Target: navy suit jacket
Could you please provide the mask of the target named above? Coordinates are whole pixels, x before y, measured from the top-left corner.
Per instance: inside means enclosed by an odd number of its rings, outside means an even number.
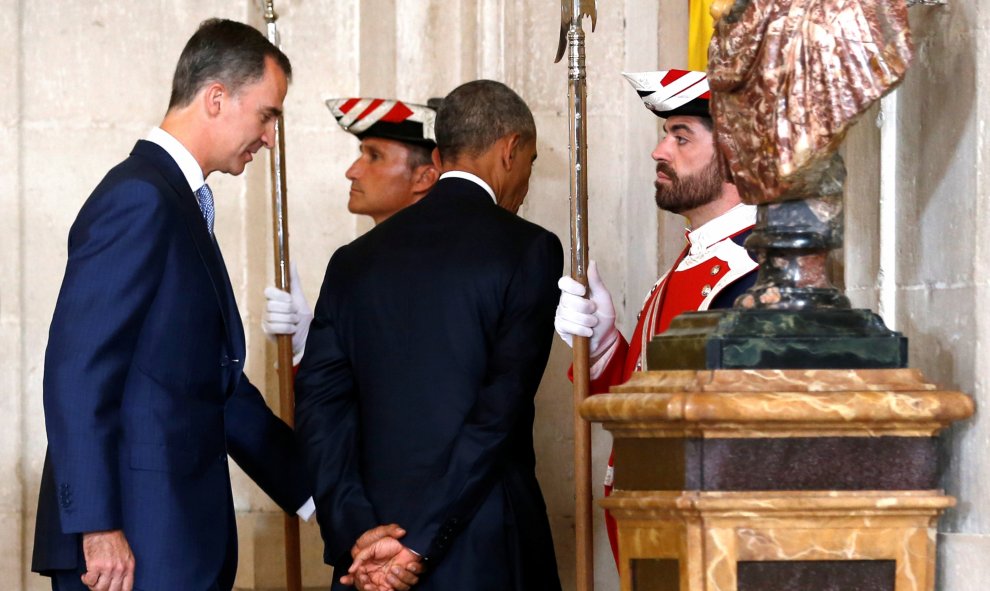
[[[286,511],[298,510],[310,493],[291,430],[271,413],[257,389],[243,375],[245,348],[243,328],[220,250],[208,231],[192,191],[176,163],[160,146],[139,140],[129,158],[110,171],[85,203],[69,233],[67,266],[50,329],[44,376],[44,404],[49,447],[42,477],[32,569],[40,573],[80,569],[80,533],[122,528],[136,557],[135,588],[145,591],[231,589],[236,567],[236,534],[228,465],[228,453]]]
[[[296,432],[314,480],[317,513],[325,543],[325,561],[345,571],[350,561],[348,551],[363,531],[393,521],[408,530],[402,542],[426,558],[427,572],[417,589],[491,591],[523,590],[550,591],[560,588],[545,504],[536,478],[533,444],[534,398],[549,355],[562,261],[561,243],[553,234],[496,206],[481,186],[461,178],[441,179],[429,195],[335,253],[329,264],[296,382],[297,395]]]

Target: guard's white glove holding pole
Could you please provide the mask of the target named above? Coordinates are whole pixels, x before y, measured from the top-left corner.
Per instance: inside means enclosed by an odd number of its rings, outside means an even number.
[[[267,287],[264,292],[266,300],[266,307],[262,322],[262,330],[270,339],[278,335],[292,335],[293,364],[297,365],[303,356],[306,340],[313,317],[313,312],[304,296],[296,265],[291,262],[290,267],[290,292],[288,293],[273,286]]]
[[[573,336],[590,337],[589,349],[591,359],[596,359],[606,352],[618,338],[618,331],[615,325],[615,312],[611,296],[598,274],[596,261],[591,261],[588,268],[589,297],[585,298],[586,288],[569,276],[562,277],[558,282],[561,294],[555,317],[555,329],[560,336],[569,346],[573,347]]]

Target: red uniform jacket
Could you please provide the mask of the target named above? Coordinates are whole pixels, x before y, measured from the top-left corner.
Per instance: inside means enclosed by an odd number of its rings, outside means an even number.
[[[755,224],[756,207],[748,205],[739,205],[686,235],[688,243],[672,269],[659,279],[646,298],[630,341],[620,336],[591,369],[591,394],[607,393],[610,387],[628,381],[632,374],[645,366],[645,345],[652,337],[665,331],[674,317],[684,312],[732,307],[734,300],[755,283],[757,264],[741,245]],[[606,512],[606,524],[614,556],[618,557],[616,526],[614,519]],[[613,463],[610,457],[605,482],[606,497],[611,493],[613,477]]]

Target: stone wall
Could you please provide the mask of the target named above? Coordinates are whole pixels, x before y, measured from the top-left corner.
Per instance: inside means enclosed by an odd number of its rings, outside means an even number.
[[[66,233],[79,207],[96,183],[164,113],[172,69],[182,45],[202,19],[217,15],[262,24],[256,1],[178,0],[169,3],[61,0],[0,1],[0,187],[0,392],[0,532],[0,569],[7,589],[44,590],[46,581],[28,572],[39,478],[46,445],[40,388],[47,329],[64,268]],[[357,140],[339,130],[322,103],[328,97],[393,94],[420,103],[477,76],[504,80],[530,102],[539,128],[538,158],[524,215],[568,240],[566,65],[552,63],[557,41],[559,3],[497,0],[282,0],[277,3],[284,48],[293,60],[295,75],[285,107],[292,255],[299,264],[306,293],[314,301],[330,252],[370,228],[370,221],[346,212],[347,182],[342,175],[357,153]],[[990,64],[987,40],[990,12],[979,0],[951,0],[948,7],[912,9],[919,58],[899,96],[897,225],[891,236],[898,250],[895,325],[911,338],[912,362],[938,383],[986,398],[987,268],[984,257],[987,148],[983,128],[990,102],[977,92]],[[656,213],[652,200],[653,167],[648,155],[656,140],[657,123],[617,73],[685,65],[686,12],[681,1],[626,0],[601,2],[597,31],[588,35],[591,247],[615,298],[621,328],[627,332],[656,273],[677,256],[684,220]],[[210,178],[217,200],[217,228],[249,336],[249,373],[278,405],[272,379],[273,350],[260,332],[261,292],[272,276],[267,167],[261,162],[237,178]],[[943,522],[940,589],[975,591],[990,577],[985,561],[990,514],[985,500],[990,471],[983,459],[990,431],[982,412],[945,438],[949,462],[944,485],[961,503]],[[537,401],[536,437],[539,475],[547,498],[564,586],[573,589],[573,531],[570,388],[565,377],[570,351],[557,341]],[[854,130],[845,151],[850,172],[845,279],[856,304],[875,308],[878,302],[880,141],[874,113]],[[281,516],[271,502],[238,470],[233,477],[241,547],[238,589],[273,589],[282,585]],[[331,573],[322,564],[317,528],[304,525],[304,579],[307,586],[325,585]],[[596,589],[618,588],[600,522],[596,542]],[[608,436],[595,432],[595,476],[599,478],[609,448]]]
[[[978,404],[975,416],[942,436],[942,486],[959,501],[957,507],[947,512],[940,525],[937,589],[944,591],[974,591],[985,588],[990,572],[985,558],[990,550],[990,511],[987,504],[990,469],[984,459],[990,440],[990,420],[983,406],[990,397],[987,387],[988,283],[984,229],[988,221],[988,150],[985,123],[990,102],[979,90],[988,80],[990,8],[978,0],[949,0],[946,6],[916,6],[909,11],[916,49],[915,63],[895,97],[896,118],[883,118],[875,107],[851,133],[844,152],[850,175],[846,198],[845,280],[854,305],[876,309],[882,301],[881,282],[891,282],[892,291],[884,315],[889,325],[908,336],[910,365],[922,369],[928,378],[941,386],[970,393]],[[890,225],[883,227],[878,197],[884,166],[893,166],[895,195]],[[894,248],[896,263],[883,269],[881,248]],[[885,126],[897,126],[891,145],[884,147],[880,134]],[[890,149],[891,162],[881,166],[881,150]]]
[[[914,10],[911,24],[917,32],[918,57],[900,101],[904,139],[897,158],[906,163],[897,188],[904,198],[897,215],[904,229],[897,236],[898,250],[905,254],[898,270],[899,323],[912,340],[910,353],[914,362],[936,381],[972,394],[978,403],[976,416],[944,437],[946,462],[943,486],[960,501],[957,507],[941,523],[939,588],[948,591],[967,591],[985,588],[990,576],[990,564],[984,559],[990,552],[990,464],[985,460],[990,443],[990,393],[986,377],[990,368],[990,289],[990,269],[985,231],[990,221],[990,148],[986,126],[990,105],[985,90],[990,73],[990,7],[984,1],[951,1],[947,8]]]

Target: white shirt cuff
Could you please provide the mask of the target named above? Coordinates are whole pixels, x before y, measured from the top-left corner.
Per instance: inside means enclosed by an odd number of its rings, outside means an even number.
[[[296,514],[303,520],[308,522],[314,514],[316,509],[315,504],[313,497],[310,497],[302,506],[302,507],[297,510]]]

